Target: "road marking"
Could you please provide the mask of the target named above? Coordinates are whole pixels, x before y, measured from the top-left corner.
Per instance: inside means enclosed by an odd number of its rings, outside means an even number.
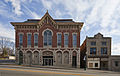
[[[27,70],[20,69],[16,69],[4,68],[0,68],[0,70],[7,70],[18,71],[31,72],[37,72],[41,73],[54,74],[58,74],[69,75],[73,75],[86,76],[95,76],[97,75],[92,75],[84,74],[72,73],[68,73],[58,72],[46,71],[34,70],[29,70],[25,69]]]

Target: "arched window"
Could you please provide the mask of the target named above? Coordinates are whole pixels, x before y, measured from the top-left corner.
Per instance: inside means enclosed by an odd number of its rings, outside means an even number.
[[[52,44],[52,32],[50,30],[46,30],[44,33],[44,46],[51,46]]]

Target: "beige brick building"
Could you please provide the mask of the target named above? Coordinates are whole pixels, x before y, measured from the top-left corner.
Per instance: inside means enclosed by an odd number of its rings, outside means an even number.
[[[88,69],[89,68],[104,69],[110,69],[108,68],[110,65],[109,58],[111,55],[111,37],[102,37],[104,36],[100,33],[97,34],[93,36],[95,37],[86,37],[86,38],[82,45],[81,46],[81,51],[80,49],[81,53],[81,67],[84,67],[86,65]],[[85,63],[86,61],[86,64]]]

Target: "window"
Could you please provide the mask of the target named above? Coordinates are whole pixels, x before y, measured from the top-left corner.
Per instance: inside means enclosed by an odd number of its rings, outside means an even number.
[[[96,48],[90,48],[90,54],[96,54]]]
[[[51,46],[52,44],[52,32],[50,30],[46,30],[44,33],[44,46]]]
[[[19,34],[19,46],[22,46],[23,44],[23,34]]]
[[[73,47],[76,47],[77,45],[77,34],[73,34]]]
[[[34,46],[38,46],[38,34],[34,34]]]
[[[102,45],[105,46],[106,46],[107,43],[106,42],[102,42]]]
[[[101,48],[101,54],[107,54],[107,48]]]
[[[68,46],[68,34],[64,34],[64,46]]]
[[[95,63],[95,67],[98,67],[98,63]]]
[[[61,34],[57,34],[57,45],[60,46],[61,46]]]
[[[96,44],[96,42],[91,42],[91,45],[95,46]]]
[[[115,66],[118,67],[118,61],[115,61]]]
[[[89,63],[89,68],[93,68],[93,63]]]
[[[27,45],[30,46],[31,46],[31,34],[28,34],[27,37]]]

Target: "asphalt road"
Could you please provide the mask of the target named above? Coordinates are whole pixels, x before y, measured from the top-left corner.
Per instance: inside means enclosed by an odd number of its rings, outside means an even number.
[[[34,68],[30,67],[18,66],[12,66],[4,65],[0,65],[0,76],[120,76],[120,72],[116,72],[106,71],[92,70],[88,70],[86,71],[78,69],[76,70],[69,70],[59,69],[55,69],[41,68]]]

